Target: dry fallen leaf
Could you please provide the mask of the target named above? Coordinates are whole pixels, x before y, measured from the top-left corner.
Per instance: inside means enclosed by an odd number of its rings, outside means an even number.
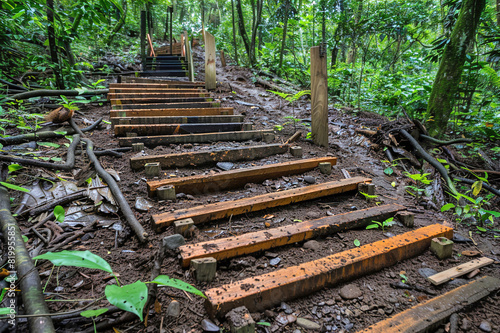
[[[461,254],[468,257],[472,257],[477,256],[481,254],[479,251],[467,250],[466,251],[462,251]]]

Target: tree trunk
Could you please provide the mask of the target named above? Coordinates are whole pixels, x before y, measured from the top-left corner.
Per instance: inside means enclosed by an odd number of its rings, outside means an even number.
[[[287,29],[288,25],[288,20],[290,0],[286,0],[285,3],[284,23],[282,39],[282,43],[280,52],[279,63],[279,68],[281,71],[283,61],[283,57],[286,44]]]
[[[106,41],[106,44],[109,45],[112,41],[116,34],[121,30],[124,25],[126,21],[127,9],[127,2],[128,1],[124,0],[122,2],[122,9],[120,12],[120,18],[116,25],[113,29],[111,33]]]
[[[236,37],[235,21],[234,4],[234,0],[231,0],[232,14],[232,24],[233,42],[234,52],[236,65],[239,65],[238,58],[237,46]]]
[[[54,22],[54,4],[53,0],[46,0],[47,10],[47,19],[49,23],[47,27],[49,44],[49,48],[52,61],[54,65],[54,74],[56,82],[58,89],[64,89],[64,86],[61,74],[59,70],[59,64],[57,52],[57,48],[55,35]]]
[[[249,39],[246,30],[243,16],[241,0],[236,0],[236,5],[238,16],[238,24],[240,32],[240,34],[243,40],[245,48],[249,57],[250,65],[253,67],[255,63],[255,56],[253,51],[251,48]]]
[[[255,58],[256,50],[255,52],[256,45],[256,41],[257,35],[259,31],[260,22],[261,22],[263,4],[263,0],[257,0],[256,16],[254,16],[254,19],[252,27],[251,43],[250,47],[253,55],[254,55],[254,59],[256,62],[256,56]]]
[[[429,99],[427,110],[428,116],[434,119],[430,123],[429,130],[430,136],[442,136],[446,129],[456,96],[466,56],[467,49],[475,34],[481,14],[485,6],[485,0],[464,0],[462,4],[462,8],[454,27],[449,42],[445,48]]]

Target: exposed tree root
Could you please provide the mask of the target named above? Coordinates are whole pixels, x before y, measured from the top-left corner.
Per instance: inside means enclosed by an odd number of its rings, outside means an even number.
[[[19,284],[19,288],[22,292],[22,297],[25,310],[28,315],[38,315],[50,313],[46,305],[41,286],[41,281],[36,268],[35,268],[22,239],[22,235],[16,221],[12,216],[10,212],[10,197],[6,188],[0,185],[0,225],[6,243],[9,244],[9,252],[15,252],[15,264],[9,264],[8,270],[17,271]],[[31,333],[51,333],[55,331],[51,318],[42,316],[29,317],[28,322]],[[12,242],[14,247],[10,249]]]
[[[482,187],[483,188],[496,195],[500,197],[500,191],[483,182]],[[475,180],[454,176],[453,177],[453,178],[462,182],[469,184],[474,184],[475,182]]]
[[[13,95],[8,97],[8,100],[21,100],[36,97],[61,96],[59,95],[68,96],[91,95],[96,95],[107,94],[109,91],[109,89],[88,90],[81,93],[76,90],[50,90],[43,89],[37,90],[29,91]]]
[[[419,138],[439,145],[446,145],[458,143],[469,143],[474,141],[471,139],[464,138],[460,138],[444,141],[446,140],[442,140],[436,139],[430,136],[422,134],[420,134]]]

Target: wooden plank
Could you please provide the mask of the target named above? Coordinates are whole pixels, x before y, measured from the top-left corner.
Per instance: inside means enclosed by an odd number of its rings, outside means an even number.
[[[248,255],[253,253],[300,242],[310,239],[329,235],[347,230],[364,227],[371,223],[372,219],[382,221],[394,215],[399,211],[406,210],[404,206],[393,204],[389,204],[365,209],[303,222],[276,228],[268,229],[227,238],[213,240],[194,244],[184,245],[179,248],[181,256],[181,265],[185,268],[189,267],[191,260],[199,258],[212,257],[218,260],[222,260],[244,255]]]
[[[262,139],[264,134],[273,133],[273,130],[254,130],[252,131],[220,132],[178,135],[150,136],[126,137],[122,137],[118,138],[120,146],[129,147],[134,143],[143,142],[145,146],[152,147],[171,144],[196,143],[207,143],[225,141],[237,141],[260,140]]]
[[[321,146],[328,147],[328,96],[327,73],[327,59],[326,54],[321,57],[320,50],[320,46],[316,47],[312,47],[310,51],[311,53],[311,67],[310,71],[311,75],[311,132],[314,143]]]
[[[136,73],[141,77],[159,76],[162,77],[186,77],[188,73],[187,74],[187,70],[177,70],[173,69],[171,70],[146,70]]]
[[[114,110],[110,110],[110,118],[119,117],[153,117],[157,116],[159,117],[163,116],[167,117],[174,116],[205,116],[228,115],[234,115],[234,108],[225,108],[215,107],[213,108],[181,108],[159,109],[140,109]]]
[[[220,58],[222,67],[226,67],[226,62],[225,57],[224,50],[221,50],[220,53]]]
[[[290,204],[314,199],[355,190],[357,190],[358,184],[371,181],[372,180],[361,177],[357,177],[349,179],[318,184],[274,193],[269,193],[253,197],[230,201],[216,203],[188,208],[160,214],[152,215],[152,227],[156,230],[169,226],[175,221],[181,219],[192,218],[195,224],[199,224],[243,214],[281,206],[285,206]]]
[[[215,174],[199,175],[187,177],[167,179],[147,182],[148,192],[150,196],[154,196],[158,187],[167,185],[171,185],[175,187],[176,193],[182,193],[198,195],[211,193],[229,189],[233,189],[242,187],[248,183],[260,183],[268,179],[273,179],[284,176],[304,173],[318,167],[319,163],[324,162],[329,162],[333,165],[336,165],[337,157],[322,157],[320,158],[302,159],[289,162],[273,164],[248,168],[231,170]]]
[[[476,269],[492,264],[495,260],[485,257],[481,257],[444,271],[428,277],[428,281],[435,285],[440,285],[446,282],[455,278],[466,274],[475,270]]]
[[[198,88],[151,88],[138,87],[140,88],[110,88],[108,94],[119,93],[199,93],[199,92],[203,93],[208,92],[204,89]]]
[[[156,57],[156,56],[153,46],[151,38],[148,32],[147,37],[148,42],[150,49],[150,56]]]
[[[161,99],[163,100],[169,98],[177,98],[200,97],[211,97],[212,95],[211,93],[207,92],[194,91],[192,92],[134,92],[112,93],[108,93],[108,99]]]
[[[209,33],[205,31],[205,88],[208,90],[212,90],[216,88],[216,54],[215,41],[214,36]]]
[[[114,105],[135,104],[158,103],[182,103],[205,102],[209,102],[213,101],[213,97],[176,97],[172,98],[157,97],[153,98],[127,98],[113,99],[115,98],[109,100],[112,106]]]
[[[213,107],[216,108],[220,108],[220,101],[207,102],[194,102],[164,103],[156,104],[158,103],[152,104],[130,104],[112,105],[113,109],[122,109],[126,110],[139,109],[166,109],[170,108],[174,109],[182,109],[205,108],[209,108]]]
[[[241,131],[243,127],[243,123],[209,123],[205,124],[202,123],[198,124],[161,124],[133,125],[116,125],[114,128],[114,132],[116,136],[125,136],[127,132],[133,132],[140,136],[170,135],[204,133],[219,132],[224,132]]]
[[[126,87],[134,88],[140,87],[157,88],[168,88],[169,85],[187,86],[200,87],[204,88],[205,84],[204,82],[196,81],[178,81],[162,79],[153,79],[132,77],[124,76],[122,79],[122,83],[110,83],[109,88],[128,88]]]
[[[129,124],[182,124],[209,123],[234,123],[243,122],[245,116],[241,115],[215,115],[211,116],[170,116],[136,117],[123,117],[119,118],[115,117],[110,117],[110,121],[113,126],[118,125],[120,120],[124,120],[129,122]]]
[[[393,332],[418,333],[434,332],[442,324],[447,323],[450,316],[461,311],[465,308],[486,297],[495,291],[500,290],[500,279],[488,276],[484,276],[479,279],[459,287],[439,296],[412,307],[389,318],[379,322],[357,333]]]
[[[282,154],[288,152],[288,146],[279,144],[269,144],[271,145],[248,146],[223,150],[209,151],[201,151],[175,154],[157,155],[153,156],[135,157],[130,159],[131,168],[135,170],[143,168],[145,163],[159,162],[162,168],[183,167],[196,165],[196,166],[213,163],[228,161],[245,161],[259,159],[278,154]]]
[[[186,42],[187,40],[186,49],[186,58],[188,65],[188,77],[190,81],[194,81],[194,67],[192,54],[191,43],[189,43],[189,39],[187,35],[187,32],[185,32],[186,36]]]
[[[413,257],[425,251],[430,245],[432,238],[442,236],[450,238],[453,236],[453,229],[439,224],[435,224],[396,236],[331,255],[326,257],[269,273],[254,277],[248,278],[205,291],[207,298],[205,305],[207,311],[211,317],[220,317],[235,307],[246,306],[250,312],[258,312],[301,296],[309,295],[326,287],[330,287],[342,282],[348,281],[361,276],[372,273],[393,265],[400,261]]]

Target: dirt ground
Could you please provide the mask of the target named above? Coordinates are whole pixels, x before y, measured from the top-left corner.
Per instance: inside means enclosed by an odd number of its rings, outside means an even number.
[[[474,242],[455,243],[453,258],[440,261],[429,250],[419,256],[399,263],[376,273],[320,291],[261,313],[252,314],[255,321],[268,322],[271,326],[257,325],[257,332],[307,332],[296,324],[295,318],[300,317],[316,322],[327,332],[355,332],[428,299],[451,290],[470,280],[464,277],[435,288],[422,275],[423,269],[432,269],[439,272],[471,260],[460,254],[466,250],[480,251],[497,262],[484,268],[474,279],[484,275],[500,277],[500,242],[492,233],[478,233],[464,224],[456,224],[454,216],[420,205],[406,190],[409,180],[398,166],[390,177],[384,173],[384,152],[371,149],[353,129],[364,127],[375,129],[388,120],[373,114],[329,107],[329,148],[319,148],[303,137],[309,130],[302,122],[297,122],[297,128],[284,117],[293,115],[292,107],[283,99],[254,84],[251,70],[230,65],[223,69],[218,62],[217,77],[221,87],[215,93],[225,107],[235,107],[235,114],[245,114],[245,122],[252,122],[256,129],[269,129],[279,124],[284,128],[276,133],[276,142],[285,142],[298,128],[304,135],[297,144],[303,147],[304,158],[334,156],[339,159],[331,175],[326,176],[314,170],[304,174],[268,180],[258,184],[249,184],[242,189],[179,199],[175,203],[150,199],[152,206],[147,213],[133,209],[138,219],[150,235],[149,244],[140,244],[119,214],[99,215],[104,218],[120,219],[125,228],[118,235],[118,247],[115,249],[115,229],[101,226],[72,244],[70,250],[89,250],[108,261],[124,285],[139,280],[149,282],[155,254],[164,237],[174,234],[171,226],[159,235],[150,228],[150,218],[153,214],[210,203],[239,199],[281,190],[308,186],[303,176],[314,176],[316,183],[344,179],[341,169],[347,170],[351,175],[371,178],[377,187],[377,201],[382,204],[393,203],[403,204],[415,213],[415,228],[437,223],[445,223],[455,228],[455,232],[467,238],[471,229]],[[189,282],[202,291],[253,276],[296,265],[355,247],[354,239],[365,245],[410,230],[399,223],[384,232],[380,230],[353,230],[318,239],[317,249],[304,248],[303,244],[296,244],[219,263],[215,280],[209,283],[197,283],[190,271],[181,269],[177,255],[166,257],[160,273]],[[188,244],[266,229],[266,221],[275,227],[293,224],[297,220],[308,220],[374,206],[358,194],[352,192],[234,217],[231,221],[221,220],[203,225],[193,238],[186,240]],[[209,318],[203,306],[203,299],[171,288],[161,288],[157,299],[162,308],[161,313],[150,310],[146,327],[137,321],[118,326],[121,332],[160,332],[160,325],[164,332],[203,332],[201,321]],[[52,276],[45,290],[53,299],[66,300],[48,303],[52,312],[60,312],[80,308],[96,297],[103,295],[105,286],[116,282],[101,271],[61,267],[57,272],[57,278]],[[484,322],[490,323],[491,332],[500,332],[500,295],[497,291],[465,311],[459,312],[459,332],[485,332],[478,327]],[[145,171],[131,171],[128,158],[143,153],[127,152],[120,158],[106,156],[100,158],[102,166],[116,170],[120,177],[119,184],[130,205],[134,207],[137,196],[147,198]],[[260,142],[218,142],[213,144],[175,145],[144,149],[144,155],[150,155],[264,144]],[[89,136],[97,147],[105,149],[118,147],[118,140],[114,137],[110,125],[104,125]],[[215,166],[162,170],[161,178],[220,172]],[[77,332],[92,328],[92,320],[82,319],[68,319],[57,322],[58,332]],[[86,107],[76,117],[77,123],[83,125],[83,118],[93,121],[102,116],[108,121],[110,106]],[[292,157],[288,153],[250,162],[234,162],[234,168],[290,161]],[[310,101],[301,99],[293,109],[297,119],[310,119]],[[346,284],[355,284],[363,294],[351,300],[343,299],[338,293]],[[424,291],[394,289],[389,284],[401,281],[400,272],[406,276],[409,284],[422,286]],[[176,318],[166,316],[166,310],[172,299],[181,302],[181,314]],[[52,265],[47,262],[38,262],[44,285]],[[195,48],[197,72],[202,73],[202,49]],[[88,160],[82,156],[77,162],[77,167],[84,170],[88,165]],[[273,256],[282,259],[276,267],[268,263]],[[20,220],[22,230],[28,230],[31,222]],[[223,330],[228,331],[228,323],[215,321]],[[105,314],[102,318],[117,318],[121,313]],[[255,104],[260,107],[240,105],[237,101]],[[29,236],[28,248],[33,246],[34,236]],[[196,80],[203,81],[203,74],[197,74]],[[448,332],[444,324],[438,332]],[[110,305],[105,301],[100,301],[99,306]],[[272,219],[265,219],[264,215],[273,215]],[[75,173],[66,173],[70,180]]]

